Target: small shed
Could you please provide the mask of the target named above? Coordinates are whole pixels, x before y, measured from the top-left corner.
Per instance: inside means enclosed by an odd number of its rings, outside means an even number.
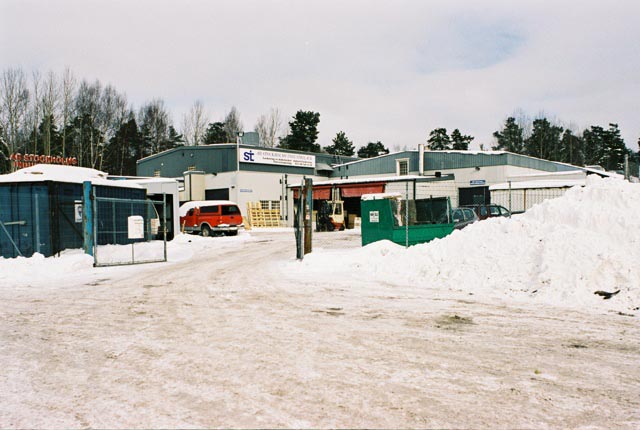
[[[126,181],[112,181],[107,179],[107,174],[94,169],[70,166],[39,164],[4,175],[0,175],[0,256],[9,258],[21,255],[29,257],[35,253],[39,253],[47,257],[56,254],[65,249],[79,248],[83,247],[83,220],[82,214],[83,182],[91,181],[96,197],[105,197],[136,200],[145,200],[146,190],[139,185]],[[113,218],[118,214],[102,211],[99,216]]]

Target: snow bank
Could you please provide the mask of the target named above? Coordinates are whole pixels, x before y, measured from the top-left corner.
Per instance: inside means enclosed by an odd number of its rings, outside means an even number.
[[[602,179],[594,176],[589,178],[586,187],[573,187],[563,197],[545,201],[525,213],[511,218],[496,218],[476,223],[445,238],[406,249],[388,241],[378,242],[356,250],[316,253],[307,256],[298,271],[326,271],[327,266],[345,275],[389,283],[463,291],[484,297],[509,296],[517,299],[534,300],[562,306],[636,312],[640,303],[640,186],[616,179]],[[595,291],[619,292],[606,300]]]
[[[30,257],[0,258],[0,288],[65,288],[94,283],[106,278],[119,279],[152,269],[155,264],[163,265],[167,263],[158,263],[130,266],[103,267],[93,268],[94,258],[86,254],[80,249],[64,250],[59,257],[46,257],[37,253]],[[189,260],[195,255],[224,255],[225,249],[241,246],[247,242],[255,240],[250,233],[241,230],[237,236],[208,238],[195,235],[179,234],[171,241],[167,243],[167,255],[169,263],[177,263]],[[130,245],[106,245],[98,247],[99,260],[103,263],[123,262],[130,261],[132,249]],[[160,259],[163,255],[162,241],[135,244],[135,256],[138,261]]]

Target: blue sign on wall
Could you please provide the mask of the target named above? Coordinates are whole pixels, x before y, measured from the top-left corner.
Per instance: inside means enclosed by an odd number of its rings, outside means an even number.
[[[482,179],[478,179],[480,180],[471,180],[470,183],[471,186],[485,185],[486,184],[486,180]]]

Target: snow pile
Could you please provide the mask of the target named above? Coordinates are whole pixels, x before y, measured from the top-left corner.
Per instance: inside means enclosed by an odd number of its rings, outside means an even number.
[[[459,290],[485,297],[505,296],[586,309],[612,309],[637,313],[640,303],[640,186],[619,180],[589,177],[586,187],[573,187],[563,197],[546,201],[523,214],[510,218],[496,218],[476,223],[445,238],[406,249],[387,241],[378,242],[356,250],[312,254],[306,257],[300,271],[326,271],[328,265],[335,271],[362,279],[440,289]],[[615,294],[606,299],[595,291]]]
[[[162,265],[166,263],[158,263],[130,266],[120,266],[105,268],[93,268],[94,258],[86,254],[80,249],[70,249],[61,252],[59,257],[46,258],[41,254],[35,253],[32,257],[0,258],[0,288],[30,287],[39,288],[64,288],[93,283],[105,278],[120,279],[147,270],[153,270],[156,264]],[[167,243],[167,257],[169,263],[177,263],[189,260],[196,254],[203,255],[224,256],[225,250],[239,246],[256,239],[248,232],[241,230],[237,236],[225,237],[205,238],[197,235],[179,234],[171,241]],[[132,250],[131,245],[105,245],[98,247],[98,259],[102,263],[130,262]],[[134,254],[137,261],[162,259],[163,255],[162,241],[135,244]]]

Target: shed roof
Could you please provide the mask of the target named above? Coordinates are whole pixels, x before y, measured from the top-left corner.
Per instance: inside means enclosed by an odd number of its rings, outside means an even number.
[[[67,183],[82,183],[89,180],[93,185],[98,185],[116,187],[142,189],[140,185],[127,181],[115,181],[107,179],[108,174],[104,172],[94,169],[74,166],[70,166],[47,164],[38,164],[33,166],[27,167],[5,175],[0,175],[0,183],[33,182],[42,182],[49,181]]]

